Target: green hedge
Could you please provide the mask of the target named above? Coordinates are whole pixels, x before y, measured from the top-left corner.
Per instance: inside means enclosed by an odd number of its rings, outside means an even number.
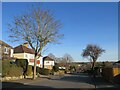
[[[15,63],[16,63],[17,66],[23,68],[23,75],[26,75],[28,64],[28,60],[26,59],[16,59]]]
[[[26,75],[28,76],[32,76],[33,74],[32,66],[30,65],[28,65]]]
[[[17,76],[15,77],[23,75],[23,70],[20,66],[19,68],[16,64],[11,64],[11,61],[9,60],[5,60],[7,61],[2,61],[2,77],[9,76],[7,77]]]
[[[49,75],[50,74],[50,70],[48,69],[44,69],[46,68],[42,69],[42,70],[41,74],[45,75]]]
[[[37,67],[36,70],[37,73],[44,75],[50,75],[52,71],[48,69],[42,68]]]
[[[53,71],[57,72],[58,70],[59,72],[59,67],[60,66],[57,65],[53,66]]]

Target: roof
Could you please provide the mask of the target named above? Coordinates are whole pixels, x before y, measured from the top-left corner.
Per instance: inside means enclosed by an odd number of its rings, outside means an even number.
[[[29,48],[25,47],[27,46],[20,45],[14,48],[14,53],[27,53],[34,54],[35,53],[33,49]]]
[[[120,63],[120,59],[119,61],[115,62],[116,63]]]
[[[44,59],[42,60],[54,61],[53,59],[48,56],[46,56],[42,58]]]
[[[13,48],[13,47],[4,42],[5,41],[0,40],[0,45],[8,47]]]

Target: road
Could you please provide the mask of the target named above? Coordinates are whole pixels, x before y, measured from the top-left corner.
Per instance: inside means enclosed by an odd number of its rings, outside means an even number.
[[[11,89],[9,90],[13,89],[11,90],[26,89],[24,90],[28,89],[30,90],[30,89],[34,90],[35,89],[39,90],[40,88],[44,89],[42,88],[50,90],[51,88],[52,90],[55,89],[53,90],[65,89],[78,90],[76,89],[81,90],[97,90],[95,87],[95,83],[92,79],[92,78],[87,75],[83,74],[67,74],[67,75],[59,77],[60,76],[56,76],[49,78],[51,79],[41,78],[36,78],[38,79],[34,81],[30,80],[21,80],[10,82],[4,82],[3,84],[3,88],[4,86],[3,90],[7,90]],[[102,89],[109,90],[118,90],[116,87],[115,89],[113,85],[112,87],[108,88],[101,88],[101,89],[99,88],[98,90],[104,90]]]

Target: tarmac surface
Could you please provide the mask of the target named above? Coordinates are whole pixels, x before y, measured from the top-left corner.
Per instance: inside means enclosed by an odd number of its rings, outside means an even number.
[[[104,80],[100,77],[96,77],[95,79],[86,74],[81,73],[79,74],[67,74],[63,76],[51,76],[48,78],[49,77],[44,77],[38,78],[35,80],[28,79],[24,79],[20,80],[12,81],[3,82],[2,85],[2,90],[14,90],[23,89],[28,90],[26,89],[31,90],[41,90],[45,89],[50,90],[65,90],[63,89],[72,90],[120,90],[120,88],[115,85],[112,83],[108,82]]]

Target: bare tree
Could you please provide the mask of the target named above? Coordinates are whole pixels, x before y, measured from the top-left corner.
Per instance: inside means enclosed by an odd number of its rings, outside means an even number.
[[[53,59],[55,60],[56,57],[54,57],[56,56],[51,53],[49,53],[48,56]]]
[[[66,69],[69,69],[69,67],[72,61],[74,61],[71,55],[67,54],[65,54],[61,59],[60,61],[59,59],[59,63],[61,67],[62,66],[66,67]]]
[[[83,50],[82,55],[84,57],[89,58],[89,59],[92,63],[92,71],[94,69],[96,61],[97,61],[98,57],[100,57],[100,56],[104,51],[105,53],[105,50],[96,45],[88,44],[90,45],[87,45],[86,49]]]
[[[52,13],[48,10],[43,9],[39,8],[31,8],[33,9],[27,12],[29,13],[25,13],[19,16],[14,17],[14,18],[13,22],[9,24],[9,29],[10,33],[9,37],[13,39],[11,40],[17,41],[24,40],[22,41],[27,41],[31,47],[35,52],[34,61],[34,68],[33,79],[35,79],[36,73],[36,61],[39,53],[39,56],[41,56],[43,48],[49,43],[58,43],[58,39],[60,39],[63,35],[64,34],[59,34],[59,29],[61,28],[61,24],[60,21],[55,19]]]
[[[72,56],[70,54],[66,54],[63,56],[63,60],[68,63],[71,63],[73,60]]]
[[[50,53],[47,55],[55,61],[55,63],[58,63],[59,62],[59,58],[57,58],[54,54]]]

